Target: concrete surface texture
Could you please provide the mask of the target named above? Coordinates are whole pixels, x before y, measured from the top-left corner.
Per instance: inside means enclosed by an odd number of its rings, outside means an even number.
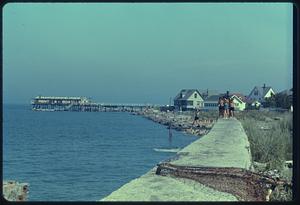
[[[232,119],[219,119],[209,133],[189,145],[177,153],[178,157],[170,162],[173,164],[178,165],[216,167],[233,167],[251,169],[251,155],[248,140],[240,122],[234,118]],[[156,167],[155,167],[144,175],[131,181],[101,200],[102,201],[237,201],[236,197],[228,193],[218,191],[190,179],[176,178],[168,176],[160,176],[155,174]]]
[[[216,167],[234,167],[247,169],[251,170],[251,159],[250,144],[242,126],[240,122],[234,118],[228,119],[219,119],[215,124],[212,129],[209,133],[198,140],[192,143],[183,149],[178,153],[179,159],[172,162],[172,164],[179,165],[193,166]]]

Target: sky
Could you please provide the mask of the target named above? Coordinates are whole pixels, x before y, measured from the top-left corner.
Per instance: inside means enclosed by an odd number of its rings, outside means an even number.
[[[32,98],[39,95],[48,96],[87,96],[96,102],[117,103],[137,103],[168,104],[170,99],[175,97],[181,89],[216,90],[220,92],[238,92],[248,95],[255,86],[272,86],[278,92],[292,87],[292,72],[293,8],[291,3],[8,3],[3,8],[3,102],[8,103],[29,104]]]

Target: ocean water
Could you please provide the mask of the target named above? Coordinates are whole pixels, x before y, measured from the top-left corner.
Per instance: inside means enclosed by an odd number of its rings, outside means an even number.
[[[184,147],[199,138],[172,130],[172,139],[169,138],[169,132],[166,127],[155,123],[140,116],[136,116],[129,113],[107,112],[43,112],[31,111],[30,106],[16,105],[3,105],[3,179],[29,183],[29,201],[96,201],[106,196],[131,180],[144,174],[152,168],[159,162],[167,159],[175,155],[175,153],[163,152],[158,152],[153,149]]]

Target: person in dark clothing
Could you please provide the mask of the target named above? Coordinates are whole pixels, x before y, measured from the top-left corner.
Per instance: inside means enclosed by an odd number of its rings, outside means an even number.
[[[230,99],[229,102],[229,115],[230,117],[234,117],[234,104],[233,99]]]
[[[224,101],[224,118],[227,119],[229,115],[229,102],[228,98],[225,98]]]
[[[222,97],[220,97],[219,100],[218,104],[219,108],[219,117],[222,117],[220,116],[224,117],[224,101]]]
[[[193,127],[196,121],[197,123],[199,119],[198,115],[198,111],[196,109],[195,114],[194,121],[193,121],[192,125]]]

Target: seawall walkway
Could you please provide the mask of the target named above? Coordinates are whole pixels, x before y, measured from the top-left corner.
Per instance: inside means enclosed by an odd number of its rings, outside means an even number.
[[[219,119],[214,125],[211,131],[206,135],[197,140],[178,152],[176,157],[171,162],[173,165],[211,167],[229,167],[242,168],[247,170],[251,170],[251,154],[248,139],[240,122],[235,119]],[[157,166],[155,167],[144,175],[131,181],[101,200],[102,201],[236,201],[238,200],[234,195],[216,190],[191,179],[179,178],[157,175],[155,174]]]

